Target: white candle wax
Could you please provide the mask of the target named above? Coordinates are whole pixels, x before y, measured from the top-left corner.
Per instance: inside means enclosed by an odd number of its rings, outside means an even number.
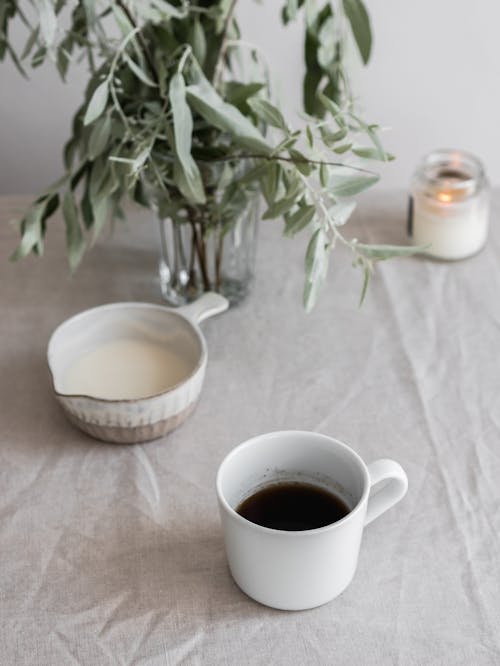
[[[483,246],[486,240],[488,228],[488,204],[484,198],[478,197],[456,202],[447,202],[429,198],[421,194],[414,197],[413,206],[412,236],[415,244],[421,246],[429,246],[424,252],[430,256],[451,260],[464,258],[478,252]]]

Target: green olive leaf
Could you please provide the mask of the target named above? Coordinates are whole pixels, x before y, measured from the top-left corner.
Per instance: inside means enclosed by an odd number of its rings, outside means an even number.
[[[196,77],[198,81],[186,87],[186,94],[189,105],[211,124],[215,127],[230,134],[235,142],[249,149],[258,151],[266,155],[272,151],[268,143],[256,127],[234,106],[224,101],[199,69]]]
[[[101,115],[105,108],[108,100],[109,92],[109,81],[106,79],[96,88],[91,98],[86,111],[84,119],[84,125],[88,125],[98,118]]]
[[[395,257],[408,256],[414,255],[421,252],[429,246],[401,246],[382,244],[370,244],[356,243],[356,249],[366,257],[372,259],[379,261]]]
[[[192,47],[194,56],[200,65],[204,64],[207,52],[207,42],[204,30],[203,29],[199,17],[195,14],[190,33],[190,37],[189,41]]]
[[[42,236],[42,219],[47,203],[47,199],[44,199],[33,206],[29,209],[24,218],[20,221],[21,231],[21,241],[11,257],[11,261],[16,261],[27,256],[39,242]]]
[[[143,69],[123,50],[122,56],[128,66],[138,79],[148,86],[154,88],[158,86]]]
[[[40,23],[40,29],[41,35],[46,46],[50,48],[54,42],[57,30],[57,19],[52,0],[36,0],[36,5],[39,13]]]
[[[352,170],[347,167],[329,167],[330,175],[329,192],[335,197],[348,197],[353,196],[369,188],[379,180],[379,175],[368,172],[361,172]]]
[[[392,161],[396,158],[392,154],[382,151],[382,155],[378,148],[364,147],[354,147],[351,152],[364,159],[367,159],[381,161]]]
[[[343,5],[344,11],[349,21],[360,54],[364,64],[367,64],[370,57],[372,42],[371,28],[368,14],[362,0],[343,0]]]
[[[171,104],[173,116],[175,151],[178,159],[176,163],[177,169],[182,171],[182,175],[178,173],[176,179],[180,190],[191,202],[202,203],[206,200],[200,172],[198,167],[191,154],[191,147],[193,124],[191,110],[186,101],[186,89],[183,75],[176,72],[171,80],[169,88],[169,97]]]
[[[263,98],[254,97],[249,99],[248,100],[248,104],[252,110],[256,113],[257,117],[262,120],[267,124],[285,131],[288,129],[284,118],[280,110],[275,106]]]
[[[309,225],[316,215],[316,206],[304,204],[294,213],[292,215],[288,216],[286,221],[284,235],[288,237],[292,237]]]
[[[75,270],[80,262],[86,247],[86,243],[82,233],[78,217],[78,213],[72,192],[68,190],[64,195],[62,207],[62,211],[66,229],[66,243],[70,268],[72,272]]]
[[[105,147],[107,146],[110,135],[111,125],[111,120],[108,114],[99,119],[95,124],[90,135],[89,140],[88,155],[91,160],[93,160],[102,153]]]
[[[365,265],[363,271],[364,269],[364,276],[361,294],[360,296],[359,307],[361,307],[365,299],[367,292],[371,275],[371,271],[369,266]]]
[[[321,228],[315,231],[310,240],[306,251],[305,264],[305,280],[303,296],[303,300],[304,306],[307,312],[311,311],[315,304],[320,290],[326,276],[328,268],[328,263],[329,251],[325,235]]]

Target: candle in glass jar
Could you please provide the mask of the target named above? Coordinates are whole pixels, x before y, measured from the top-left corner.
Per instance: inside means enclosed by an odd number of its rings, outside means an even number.
[[[429,154],[423,161],[415,173],[412,184],[408,225],[409,233],[415,245],[424,246],[426,254],[438,258],[451,260],[464,258],[474,254],[482,248],[486,240],[488,228],[489,206],[489,190],[483,167],[477,158],[461,151],[442,150]]]

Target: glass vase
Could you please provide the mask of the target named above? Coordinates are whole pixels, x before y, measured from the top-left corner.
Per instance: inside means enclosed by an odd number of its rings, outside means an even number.
[[[250,290],[254,275],[257,233],[257,225],[259,214],[259,199],[256,195],[229,225],[223,225],[214,220],[209,225],[197,223],[196,219],[175,220],[171,218],[159,219],[160,249],[159,271],[161,290],[164,299],[170,306],[179,306],[197,299],[203,292],[210,291],[218,292],[227,298],[231,305],[236,305],[244,299]]]

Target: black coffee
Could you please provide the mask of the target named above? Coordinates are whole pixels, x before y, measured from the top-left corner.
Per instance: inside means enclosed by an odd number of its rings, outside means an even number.
[[[350,510],[343,500],[329,491],[311,484],[298,482],[284,482],[271,485],[265,487],[243,501],[236,509],[237,513],[252,522],[265,527],[281,530],[292,531],[307,530],[319,528],[335,522],[346,516]]]

